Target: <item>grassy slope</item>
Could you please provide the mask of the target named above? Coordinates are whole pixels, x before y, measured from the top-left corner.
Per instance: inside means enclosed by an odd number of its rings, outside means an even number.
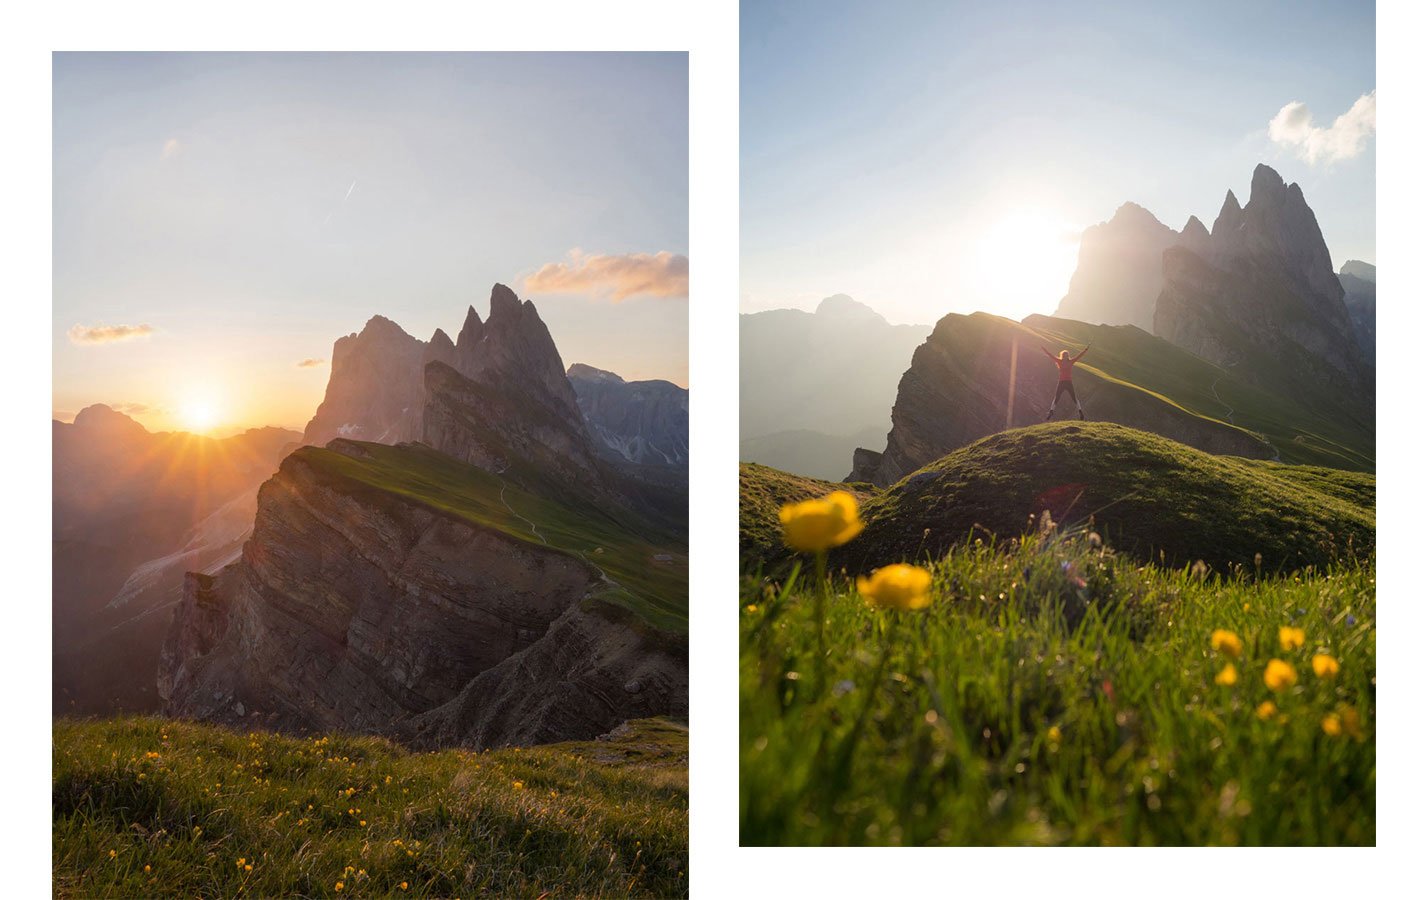
[[[624,590],[606,592],[601,598],[627,606],[656,628],[676,633],[686,633],[688,621],[687,549],[681,542],[625,512],[610,511],[563,496],[565,503],[528,493],[493,474],[422,446],[401,447],[359,442],[370,458],[357,458],[321,448],[305,447],[296,453],[327,474],[343,478],[369,502],[378,502],[378,494],[386,491],[535,544],[544,543],[597,565]],[[655,554],[670,554],[671,563],[655,563]],[[537,525],[534,534],[528,519]]]
[[[1370,562],[1295,578],[1203,580],[1192,571],[1140,566],[1075,536],[1027,537],[1018,545],[964,544],[934,562],[933,606],[910,614],[872,612],[840,577],[828,589],[825,672],[818,676],[810,589],[746,577],[742,589],[740,688],[740,838],[746,844],[1367,844],[1375,842],[1375,583]],[[1233,688],[1214,683],[1225,661],[1208,644],[1215,627],[1238,631],[1244,645]],[[1292,663],[1300,675],[1295,689],[1273,694],[1261,681],[1266,662],[1277,657]],[[1329,737],[1320,722],[1343,702],[1357,711],[1358,733]],[[1339,677],[1321,683],[1310,666],[1319,650],[1339,659]],[[1305,645],[1287,652],[1278,645],[1281,625],[1303,627]],[[1277,702],[1277,715],[1262,721],[1255,712],[1265,699]]]
[[[1262,436],[1279,451],[1284,462],[1369,471],[1375,469],[1375,436],[1372,429],[1373,411],[1368,409],[1365,428],[1359,411],[1336,405],[1328,396],[1312,395],[1304,405],[1263,387],[1261,381],[1284,380],[1283,362],[1274,364],[1274,371],[1241,373],[1208,362],[1137,328],[1095,325],[1059,318],[1031,317],[1024,329],[1049,342],[1051,348],[1069,347],[1076,353],[1090,343],[1094,346],[1080,366],[1101,377],[1151,392],[1198,416],[1229,422]]]
[[[688,891],[687,727],[664,719],[636,720],[612,741],[557,744],[516,751],[409,753],[383,739],[338,735],[317,739],[237,734],[218,727],[152,718],[55,721],[53,759],[53,858],[55,895],[147,897],[250,896],[366,897],[581,896],[685,897]]]
[[[862,503],[874,494],[877,488],[865,483],[848,485],[791,474],[754,463],[740,463],[740,568],[749,572],[761,564],[780,564],[788,552],[780,540],[781,527],[778,511],[782,505],[824,495],[836,490],[849,490]]]
[[[1374,476],[1361,473],[1292,466],[1206,454],[1149,433],[1109,423],[1049,423],[1001,433],[955,451],[865,501],[861,512],[869,528],[832,558],[859,568],[939,554],[979,526],[1005,539],[1029,529],[1030,517],[1048,509],[1056,522],[1093,516],[1095,526],[1120,548],[1144,560],[1163,551],[1171,562],[1184,563],[1199,559],[1219,568],[1231,563],[1251,566],[1258,552],[1267,571],[1371,554],[1375,534]],[[799,486],[798,494],[821,494],[836,486],[826,482],[810,482],[760,467],[743,467],[741,481],[743,571],[751,571],[761,558],[780,564],[787,558],[778,541],[775,507],[788,497],[788,486]]]

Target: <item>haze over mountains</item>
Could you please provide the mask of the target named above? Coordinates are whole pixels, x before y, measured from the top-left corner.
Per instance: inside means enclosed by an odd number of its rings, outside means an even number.
[[[276,728],[373,730],[424,743],[522,744],[601,734],[631,716],[687,713],[687,495],[663,472],[687,469],[687,393],[598,373],[590,404],[579,397],[533,304],[496,285],[485,321],[470,307],[456,343],[440,330],[423,343],[381,315],[336,343],[327,393],[298,446],[291,432],[270,436],[280,451],[252,460],[239,480],[202,468],[177,479],[208,502],[205,553],[172,556],[169,548],[196,540],[183,532],[164,533],[113,565],[112,583],[76,585],[73,595],[106,602],[126,582],[142,582],[153,601],[142,645],[96,656],[129,687],[122,708],[156,708],[158,691],[168,713],[234,723],[257,718]],[[70,442],[56,438],[56,515],[71,493],[87,497],[104,472],[60,460]],[[134,441],[141,428],[125,418],[87,412],[67,430],[105,424],[106,441],[85,443],[103,453],[107,441]],[[117,696],[88,685],[88,710],[111,713]],[[162,578],[143,578],[154,557],[189,563],[161,566]],[[86,527],[102,533],[105,520],[80,516]],[[56,584],[61,560],[60,534],[56,531]],[[90,545],[75,545],[72,558],[83,558]]]
[[[817,477],[839,477],[853,447],[881,442],[889,426],[891,399],[912,352],[930,331],[926,325],[892,325],[866,305],[840,294],[823,299],[814,312],[787,309],[740,315],[740,458]]]
[[[274,428],[257,429],[221,440],[185,433],[149,433],[141,424],[101,403],[81,410],[72,423],[52,422],[53,494],[53,711],[95,714],[114,710],[151,711],[158,707],[152,679],[142,672],[142,660],[153,665],[185,572],[214,570],[235,558],[254,516],[256,488],[275,470],[282,456],[297,445],[298,433]]]

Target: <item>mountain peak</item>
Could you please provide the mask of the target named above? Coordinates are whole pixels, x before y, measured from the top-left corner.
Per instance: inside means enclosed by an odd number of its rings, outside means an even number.
[[[461,351],[465,352],[480,341],[484,330],[484,324],[473,306],[469,305],[466,317],[456,343],[457,348]]]
[[[624,379],[617,374],[609,371],[600,369],[581,363],[575,363],[570,366],[566,373],[568,378],[579,379],[596,382],[617,383],[624,383]]]
[[[1357,260],[1347,260],[1339,270],[1339,274],[1350,276],[1376,284],[1376,267],[1372,264]]]
[[[84,408],[76,415],[72,424],[78,428],[113,433],[118,432],[147,433],[146,428],[126,414],[117,411],[105,404],[99,403]]]
[[[517,316],[525,305],[509,287],[500,283],[495,283],[491,291],[489,321],[494,317]]]
[[[1129,224],[1163,224],[1147,209],[1132,201],[1127,201],[1118,207],[1110,221],[1115,222],[1123,222]]]
[[[850,319],[864,321],[878,321],[885,325],[886,319],[866,304],[860,302],[845,294],[837,294],[825,298],[819,303],[815,311],[817,315],[841,319]]]
[[[381,315],[376,314],[369,319],[359,334],[362,337],[366,335],[387,334],[394,336],[409,336],[397,323]]]
[[[1285,188],[1285,184],[1281,176],[1273,169],[1262,163],[1256,166],[1252,176],[1250,199],[1252,203],[1257,196],[1282,194]]]

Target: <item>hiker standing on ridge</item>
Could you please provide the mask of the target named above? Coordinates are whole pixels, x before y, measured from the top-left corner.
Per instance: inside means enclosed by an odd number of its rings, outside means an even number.
[[[1075,358],[1070,358],[1069,350],[1063,349],[1057,357],[1048,352],[1045,345],[1040,345],[1044,353],[1054,362],[1058,369],[1058,382],[1053,401],[1045,421],[1052,419],[1058,401],[1065,391],[1071,396],[1077,407],[1079,419],[1085,421],[1086,417],[1076,394],[1072,381],[1072,366],[1081,359],[1090,348],[1090,344]]]

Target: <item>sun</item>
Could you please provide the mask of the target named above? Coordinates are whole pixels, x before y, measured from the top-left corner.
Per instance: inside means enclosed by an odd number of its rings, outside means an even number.
[[[183,423],[187,429],[195,433],[204,433],[210,430],[219,423],[219,412],[217,406],[212,401],[205,399],[193,399],[182,405],[181,416]]]
[[[1077,231],[1057,215],[1038,208],[1023,208],[1015,210],[986,227],[980,234],[977,249],[980,280],[986,285],[990,306],[988,311],[1018,319],[1033,313],[1051,314],[1067,291],[1069,280],[1077,264]]]

